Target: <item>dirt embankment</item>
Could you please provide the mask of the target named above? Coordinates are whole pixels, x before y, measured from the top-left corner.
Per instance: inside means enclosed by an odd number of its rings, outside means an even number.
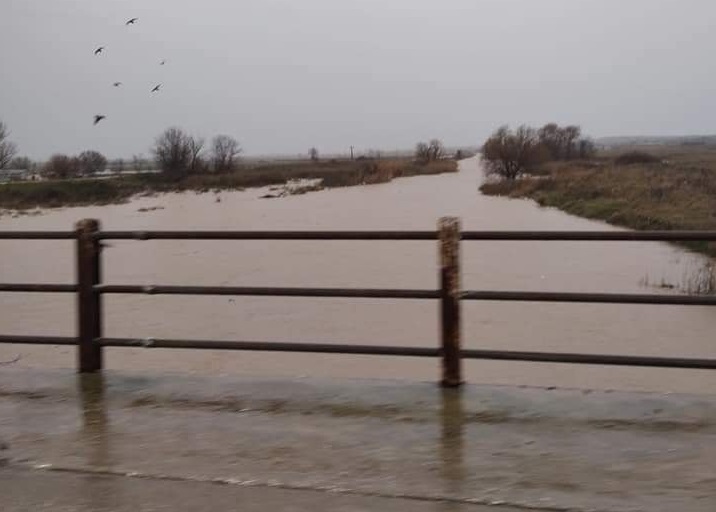
[[[191,191],[203,192],[226,190],[240,190],[245,188],[284,184],[297,180],[320,180],[321,187],[328,188],[388,182],[399,177],[436,174],[457,171],[457,163],[451,159],[423,163],[407,159],[367,160],[278,163],[267,163],[225,174],[213,174],[189,175],[178,179],[160,174],[145,174],[105,179],[84,179],[53,181],[11,183],[0,186],[0,210],[25,210],[37,208],[110,204],[122,202],[137,194]]]

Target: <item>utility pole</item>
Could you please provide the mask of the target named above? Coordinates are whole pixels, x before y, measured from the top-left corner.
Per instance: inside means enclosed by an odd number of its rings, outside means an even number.
[[[352,144],[350,147],[350,157],[352,161],[354,158],[354,147]]]

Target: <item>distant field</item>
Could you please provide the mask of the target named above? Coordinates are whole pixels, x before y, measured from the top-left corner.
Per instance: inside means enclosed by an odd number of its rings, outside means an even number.
[[[189,175],[179,179],[173,179],[161,174],[139,174],[106,179],[85,179],[53,181],[8,183],[0,186],[0,210],[24,210],[39,207],[52,207],[115,203],[125,201],[136,194],[188,191],[240,190],[246,188],[281,184],[297,179],[321,178],[323,187],[337,187],[388,182],[399,177],[455,172],[458,164],[452,160],[441,160],[428,163],[416,162],[408,158],[400,159],[340,161],[332,160],[315,162],[311,161],[275,162],[255,163],[228,174],[203,174]]]
[[[492,182],[484,185],[480,188],[485,194],[532,198],[541,205],[556,207],[573,214],[639,230],[659,229],[670,230],[716,230],[716,150],[697,146],[649,146],[624,147],[610,150],[589,161],[553,162],[546,164],[534,172],[538,177],[531,176],[512,182]],[[618,156],[636,149],[656,157],[652,163],[618,164]],[[716,255],[716,244],[700,243],[691,247]]]
[[[636,136],[604,137],[596,140],[597,144],[603,146],[610,148],[624,149],[630,146],[635,146],[646,147],[654,149],[660,146],[666,148],[685,147],[716,148],[716,135],[695,135],[693,136]]]

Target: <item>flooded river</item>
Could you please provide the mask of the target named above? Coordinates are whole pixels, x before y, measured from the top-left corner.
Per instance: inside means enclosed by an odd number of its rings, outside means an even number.
[[[460,216],[463,229],[526,230],[602,230],[615,228],[536,206],[533,202],[481,196],[477,189],[482,176],[477,159],[462,161],[458,174],[399,179],[387,184],[329,190],[277,199],[260,199],[266,189],[202,194],[173,194],[140,198],[122,205],[60,209],[36,216],[0,217],[0,230],[68,230],[81,218],[99,218],[106,229],[401,230],[434,230],[439,216]],[[104,253],[105,282],[117,284],[164,284],[340,287],[435,288],[437,284],[437,247],[435,242],[303,241],[112,241]],[[106,296],[105,336],[291,341],[434,346],[438,343],[438,306],[435,301],[225,297]],[[470,302],[463,305],[464,345],[473,348],[700,357],[716,357],[716,309],[703,307]],[[463,242],[463,285],[464,289],[648,293],[679,293],[664,287],[686,287],[705,259],[667,244],[611,242]],[[202,374],[244,374],[437,380],[439,360],[389,357],[132,349],[109,349],[106,367],[131,372],[173,371]],[[715,372],[484,361],[465,364],[468,381],[504,384],[699,392],[716,391]],[[74,282],[74,247],[69,241],[0,241],[0,282]],[[0,294],[0,334],[74,335],[74,296],[33,294]],[[74,350],[69,347],[35,347],[0,344],[0,362],[21,355],[16,367],[74,367]]]

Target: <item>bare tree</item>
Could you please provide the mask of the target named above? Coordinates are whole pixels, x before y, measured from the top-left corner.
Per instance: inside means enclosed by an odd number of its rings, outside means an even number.
[[[152,150],[159,168],[166,174],[176,177],[181,177],[189,172],[193,157],[191,138],[179,128],[175,127],[169,128],[155,140],[155,144]]]
[[[578,126],[572,125],[561,127],[554,123],[550,123],[545,125],[537,131],[540,143],[547,151],[551,160],[570,160],[576,157],[586,158],[593,154],[593,143],[586,139],[580,139],[582,129]]]
[[[429,160],[434,161],[439,159],[443,157],[445,152],[442,142],[438,139],[432,139],[429,143]]]
[[[577,142],[581,135],[581,128],[578,126],[571,125],[567,126],[563,129],[564,135],[564,158],[567,160],[571,160],[574,156],[576,152],[575,150]]]
[[[17,146],[12,142],[8,140],[10,133],[5,124],[0,120],[0,169],[3,169],[10,163],[17,151]]]
[[[230,172],[234,170],[235,160],[242,150],[237,140],[227,135],[219,135],[214,137],[212,141],[213,161],[213,165],[215,172]]]
[[[319,160],[319,153],[317,148],[316,147],[312,147],[309,151],[309,156],[312,161],[314,161],[314,162]]]
[[[192,174],[195,173],[201,172],[205,166],[204,165],[203,158],[201,154],[205,143],[205,139],[200,137],[189,136],[187,140],[190,150],[191,159],[190,161],[189,170]]]
[[[483,144],[483,158],[488,174],[496,175],[509,180],[514,180],[530,166],[540,161],[540,146],[538,134],[534,129],[523,125],[512,132],[507,125],[500,128]]]
[[[89,150],[81,153],[78,158],[79,166],[79,173],[84,176],[93,175],[106,169],[108,161],[102,154],[96,151]]]
[[[79,163],[78,159],[62,154],[54,154],[48,161],[43,168],[43,172],[48,178],[57,179],[66,179],[76,177],[79,173]]]
[[[416,144],[415,153],[415,159],[426,162],[429,161],[430,155],[430,150],[428,144],[424,142],[420,142]]]
[[[538,137],[541,145],[548,151],[550,159],[557,160],[563,158],[563,142],[562,129],[555,123],[548,123],[538,130]]]
[[[444,156],[445,151],[442,142],[438,139],[433,139],[428,143],[422,142],[416,143],[415,158],[423,162],[428,162],[436,160]]]

